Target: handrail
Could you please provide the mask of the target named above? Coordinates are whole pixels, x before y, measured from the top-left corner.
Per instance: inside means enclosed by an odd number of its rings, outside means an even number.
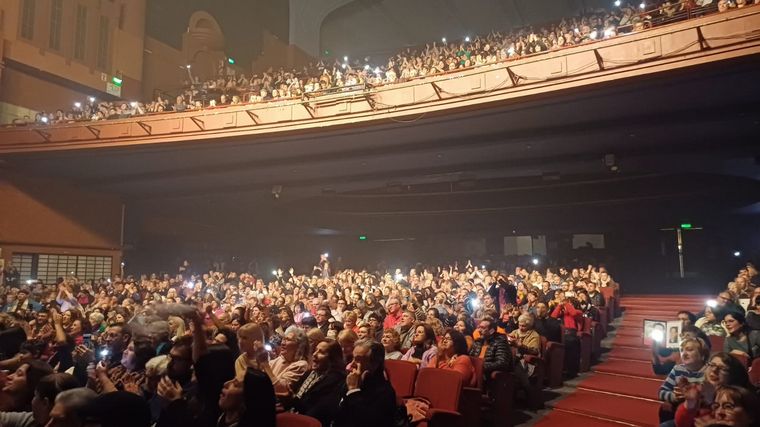
[[[388,114],[384,116],[393,119],[393,114],[415,106],[443,100],[471,99],[480,94],[484,100],[493,93],[514,89],[518,91],[534,83],[553,80],[561,81],[591,73],[635,64],[653,59],[675,58],[693,51],[687,49],[700,37],[700,41],[711,42],[701,36],[701,28],[745,18],[754,20],[760,13],[760,8],[752,8],[751,13],[725,13],[694,25],[669,31],[667,26],[633,34],[596,41],[548,52],[478,66],[430,77],[377,86],[359,85],[340,91],[320,95],[313,98],[298,98],[265,102],[213,107],[183,112],[164,112],[111,120],[78,122],[44,126],[10,127],[0,132],[32,132],[22,138],[25,145],[18,145],[18,149],[31,144],[49,146],[70,142],[85,143],[89,141],[96,143],[115,138],[144,138],[162,135],[197,133],[212,129],[216,130],[266,125],[273,129],[286,129],[285,125],[315,119],[335,123],[348,112],[358,118],[375,116],[380,110]],[[692,31],[689,41],[684,41],[685,45],[651,57],[631,58],[614,57],[619,53],[610,49],[633,43],[660,43],[659,38],[671,33]],[[712,38],[722,40],[722,46],[752,40],[752,35],[740,33]],[[565,64],[561,80],[546,73],[536,75],[544,64]],[[139,126],[142,131],[133,126],[128,134],[109,134],[106,128],[130,123]],[[178,128],[160,131],[154,130],[162,121],[183,121]],[[0,147],[10,148],[22,141],[3,137]],[[489,82],[478,90],[467,86],[468,79]],[[411,99],[394,100],[392,96],[411,91],[413,95]],[[218,125],[211,123],[221,116],[229,116],[229,123]],[[447,89],[456,84],[463,88],[460,94]],[[285,118],[270,116],[290,108]],[[85,129],[84,134],[59,131]],[[344,104],[350,106],[343,110],[333,108]],[[436,108],[448,108],[449,101]],[[569,70],[572,59],[574,68]],[[727,42],[732,37],[737,40]]]

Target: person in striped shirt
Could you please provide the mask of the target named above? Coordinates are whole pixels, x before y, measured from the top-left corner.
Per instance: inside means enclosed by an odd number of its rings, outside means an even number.
[[[665,402],[676,404],[684,400],[684,393],[685,386],[689,383],[700,383],[703,381],[706,361],[709,354],[709,350],[704,341],[698,338],[690,338],[682,341],[680,348],[681,363],[675,366],[668,375],[659,390],[659,399]]]

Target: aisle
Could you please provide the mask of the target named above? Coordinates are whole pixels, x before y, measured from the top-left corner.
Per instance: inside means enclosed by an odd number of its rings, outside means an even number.
[[[642,319],[674,320],[679,309],[685,309],[696,312],[702,309],[706,296],[637,296],[621,298],[624,315],[613,323],[615,329],[610,332],[612,345],[602,362],[592,367],[592,372],[578,383],[576,390],[564,398],[553,403],[551,412],[533,425],[545,427],[564,427],[576,425],[603,426],[658,426],[658,410],[660,405],[657,399],[657,392],[664,377],[655,375],[651,368],[650,349],[642,344]]]

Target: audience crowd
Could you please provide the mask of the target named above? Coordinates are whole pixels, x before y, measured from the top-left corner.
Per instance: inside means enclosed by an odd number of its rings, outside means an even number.
[[[237,73],[222,60],[219,65],[216,78],[204,82],[193,76],[190,69],[182,91],[174,96],[163,95],[150,102],[99,101],[91,97],[87,101],[73,103],[73,108],[57,110],[53,113],[39,112],[35,118],[24,121],[19,120],[14,124],[49,124],[124,118],[162,112],[195,110],[232,105],[291,99],[302,99],[326,93],[358,90],[425,77],[547,52],[632,32],[709,13],[760,3],[760,0],[658,0],[657,3],[623,4],[618,0],[610,9],[592,10],[577,16],[538,28],[529,27],[505,31],[493,31],[489,34],[456,41],[433,43],[415,49],[409,48],[376,63],[368,57],[361,60],[337,59],[332,62],[322,60],[299,69],[270,69],[260,74]]]
[[[604,267],[533,270],[518,267],[508,272],[473,266],[415,267],[406,274],[343,270],[332,273],[326,255],[309,275],[279,270],[269,280],[247,273],[223,271],[193,272],[186,262],[178,274],[87,280],[68,277],[49,283],[21,279],[14,269],[7,270],[0,293],[0,368],[12,373],[0,376],[0,422],[1,426],[83,425],[122,426],[273,426],[277,412],[293,412],[314,417],[324,426],[402,426],[409,415],[423,420],[425,412],[418,401],[399,401],[384,372],[385,359],[409,360],[419,368],[436,368],[460,373],[465,387],[492,380],[494,372],[513,373],[520,388],[530,387],[542,339],[563,341],[568,350],[565,366],[569,376],[578,373],[578,334],[584,317],[597,318],[605,301],[599,289],[618,287]],[[477,378],[473,363],[477,359],[483,360],[483,378]]]
[[[752,362],[760,357],[760,276],[755,266],[749,262],[714,300],[708,300],[703,310],[698,314],[683,309],[676,314],[682,325],[680,348],[672,350],[654,340],[652,349],[653,367],[655,374],[668,375],[659,390],[659,399],[664,402],[659,416],[664,427],[674,426],[681,427],[724,425],[737,426],[757,426],[760,422],[760,403],[757,392],[758,383],[752,384],[749,373],[758,366]]]

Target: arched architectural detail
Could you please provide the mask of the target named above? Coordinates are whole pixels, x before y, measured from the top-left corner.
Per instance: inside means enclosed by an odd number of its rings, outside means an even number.
[[[352,2],[353,0],[322,0],[318,1],[308,0],[290,0],[289,21],[289,38],[290,44],[298,47],[310,55],[315,57],[319,56],[320,42],[320,35],[322,23],[329,14],[340,7]]]
[[[204,11],[196,11],[190,18],[188,28],[188,35],[199,45],[205,46],[209,50],[214,50],[223,49],[224,45],[224,35],[219,24],[213,16]]]

